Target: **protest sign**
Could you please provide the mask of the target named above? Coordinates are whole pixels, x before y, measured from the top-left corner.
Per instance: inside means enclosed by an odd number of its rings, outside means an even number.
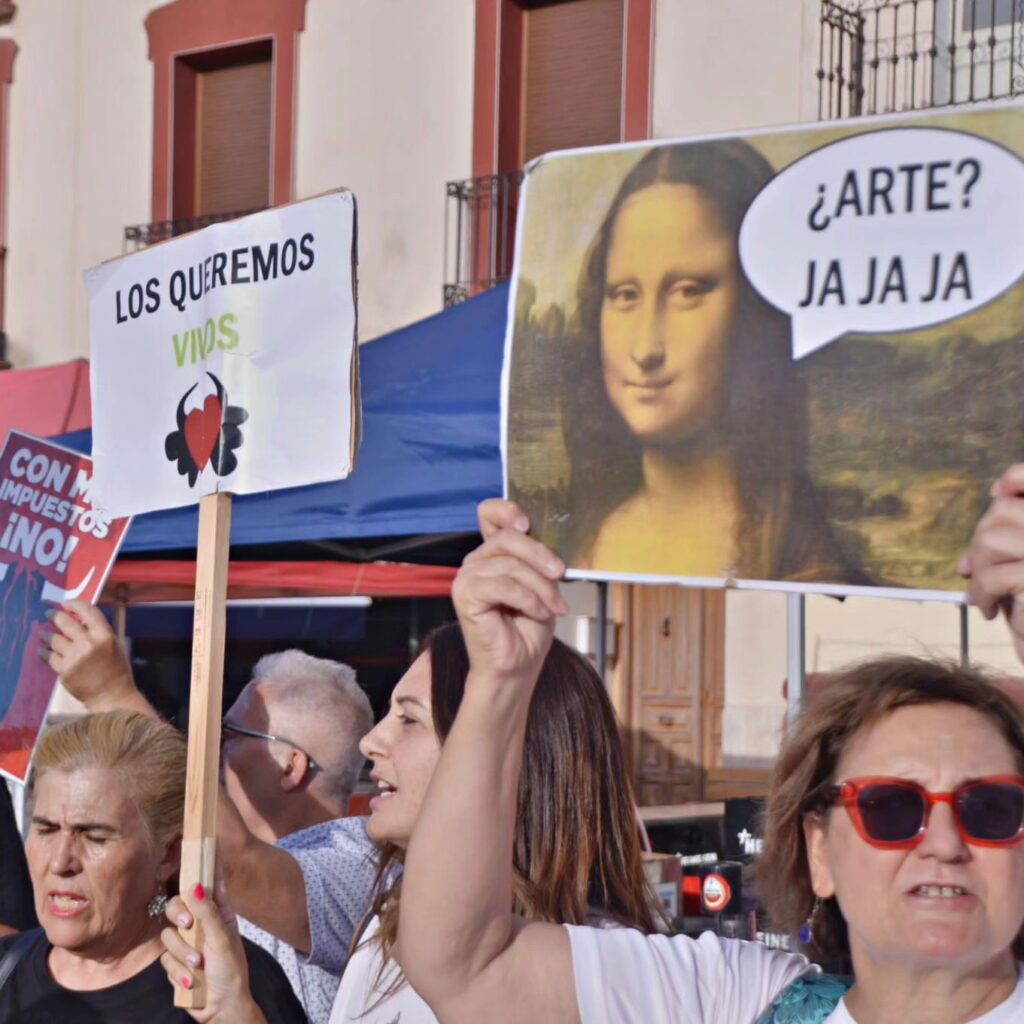
[[[84,275],[90,299],[93,436],[96,498],[115,514],[131,514],[191,504],[215,492],[250,493],[343,478],[352,470],[358,431],[354,280],[355,204],[350,192],[338,192],[217,225],[93,268]]]
[[[355,199],[349,192],[338,192],[217,225],[88,271],[92,368],[94,491],[111,510],[139,512],[199,503],[188,754],[180,878],[183,888],[213,887],[231,494],[272,490],[344,478],[352,470],[359,433],[355,292]],[[206,995],[202,978],[192,990],[175,989],[175,1006],[203,1008]],[[203,935],[196,924],[184,932],[196,949],[203,949]]]
[[[503,446],[506,492],[524,506],[539,537],[565,557],[571,576],[790,589],[830,593],[907,593],[957,601],[964,586],[955,568],[999,472],[1024,454],[1024,329],[1024,106],[1012,103],[973,109],[551,154],[528,167],[520,209],[503,390]]]
[[[0,455],[0,774],[24,783],[30,759],[56,685],[56,676],[39,655],[41,630],[47,625],[45,613],[73,596],[94,602],[100,593],[128,525],[127,519],[113,519],[93,506],[90,497],[92,466],[90,458],[48,442],[12,430]]]

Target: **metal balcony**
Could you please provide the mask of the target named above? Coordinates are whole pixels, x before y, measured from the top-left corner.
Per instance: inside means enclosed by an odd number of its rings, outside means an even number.
[[[232,220],[260,211],[254,210],[247,210],[203,215],[198,217],[177,219],[145,224],[126,226],[124,230],[123,253],[133,252],[150,245],[218,223]]]
[[[512,268],[517,207],[524,172],[520,171],[447,182],[446,194],[444,306],[448,307],[458,303],[509,278]]]
[[[1018,0],[821,0],[819,30],[818,117],[828,119],[913,110],[1011,97],[1024,92],[1024,5]]]

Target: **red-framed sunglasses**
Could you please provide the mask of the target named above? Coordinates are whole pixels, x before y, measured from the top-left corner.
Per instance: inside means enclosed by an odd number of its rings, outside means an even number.
[[[923,840],[933,806],[938,803],[950,804],[960,837],[967,844],[984,847],[1010,846],[1024,837],[1024,776],[998,775],[968,781],[951,792],[933,793],[913,781],[889,777],[870,777],[850,779],[832,787],[825,795],[825,805],[844,805],[859,836],[872,846],[883,849],[912,849]]]

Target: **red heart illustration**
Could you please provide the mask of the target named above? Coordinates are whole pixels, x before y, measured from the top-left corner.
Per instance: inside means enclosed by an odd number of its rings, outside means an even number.
[[[184,436],[187,447],[198,469],[202,470],[208,462],[218,439],[221,428],[222,414],[222,403],[215,395],[208,395],[201,409],[193,409],[186,417],[184,425]]]

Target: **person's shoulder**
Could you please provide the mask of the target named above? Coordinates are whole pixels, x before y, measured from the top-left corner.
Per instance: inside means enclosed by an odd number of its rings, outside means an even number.
[[[275,968],[280,966],[274,956],[258,944],[247,937],[242,935],[242,943],[249,969],[251,975],[262,968],[266,968],[266,964],[273,964]]]
[[[808,1024],[833,1020],[843,998],[851,986],[851,981],[832,975],[809,973],[797,978],[782,991],[755,1024]],[[849,1019],[845,1011],[839,1011],[838,1021],[845,1021]]]
[[[709,931],[694,939],[684,935],[647,934],[631,928],[602,929],[568,926],[580,1017],[584,1022],[649,1020],[671,1008],[670,1019],[688,1024],[703,1020],[754,1021],[795,978],[814,970],[805,958],[767,949],[762,943],[722,938]],[[604,1012],[611,999],[617,1002],[617,1015],[609,1016]]]
[[[22,955],[42,944],[45,938],[45,934],[42,929],[37,927],[30,930],[16,932],[0,937],[0,958],[4,957],[16,944],[20,944]]]
[[[308,1019],[282,967],[272,955],[255,943],[243,936],[242,941],[247,963],[252,996],[268,1021],[278,1024],[300,1024]]]
[[[708,967],[714,964],[729,970],[752,970],[761,965],[786,964],[802,971],[815,970],[803,956],[770,949],[761,942],[724,938],[708,930],[695,938],[680,934],[670,935],[645,933],[635,928],[624,927],[616,928],[564,925],[577,952],[589,952],[604,958],[608,955],[639,959],[647,958],[664,962],[683,962]]]
[[[289,834],[281,838],[276,845],[289,852],[333,849],[364,853],[372,853],[377,849],[366,831],[367,817],[344,817],[329,820]]]

